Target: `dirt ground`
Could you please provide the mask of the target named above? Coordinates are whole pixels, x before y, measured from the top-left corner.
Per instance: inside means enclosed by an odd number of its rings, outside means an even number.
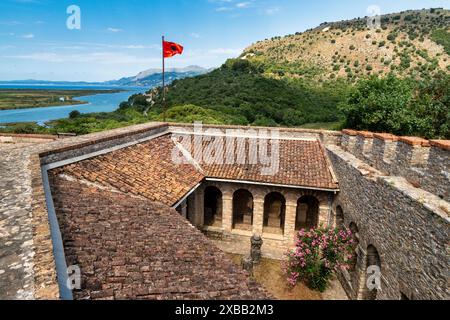
[[[323,293],[309,289],[305,284],[299,283],[296,287],[292,288],[287,284],[286,278],[281,269],[281,261],[263,258],[260,264],[254,267],[253,275],[256,281],[263,285],[276,299],[283,300],[348,300],[348,297],[337,279],[333,279],[328,289]],[[241,265],[242,255],[230,255],[232,259],[236,264]]]

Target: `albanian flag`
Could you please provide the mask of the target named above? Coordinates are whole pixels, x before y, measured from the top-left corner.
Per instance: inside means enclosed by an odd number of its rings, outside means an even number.
[[[163,41],[163,50],[164,58],[169,58],[174,56],[178,54],[182,54],[183,52],[183,46],[180,45],[176,43],[171,42]]]

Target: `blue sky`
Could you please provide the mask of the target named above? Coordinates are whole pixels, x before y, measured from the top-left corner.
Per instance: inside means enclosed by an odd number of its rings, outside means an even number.
[[[326,21],[334,21],[366,16],[369,5],[379,5],[383,14],[410,9],[437,7],[449,8],[450,0],[338,0],[193,0],[69,0],[0,0],[0,80],[29,79],[102,81],[133,75],[145,69],[161,67],[161,35],[165,34],[168,40],[177,42],[185,46],[185,54],[166,61],[169,67],[179,67],[193,64],[205,67],[215,67],[220,65],[228,58],[237,56],[246,47],[256,41],[278,35],[284,35],[306,30]],[[65,24],[70,15],[65,12],[70,5],[77,5],[81,11],[81,30],[69,30]]]

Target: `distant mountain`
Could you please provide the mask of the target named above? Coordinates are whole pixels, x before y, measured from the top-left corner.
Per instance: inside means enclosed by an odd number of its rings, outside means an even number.
[[[162,85],[162,69],[149,69],[141,72],[137,75],[133,77],[128,77],[117,80],[109,81],[105,83],[109,85],[130,86],[138,86],[153,87]],[[166,79],[168,83],[172,82],[173,80],[196,76],[208,73],[211,69],[207,69],[197,66],[190,66],[183,68],[170,68],[166,70]]]
[[[0,81],[0,85],[10,84],[13,85],[44,85],[67,86],[134,86],[151,87],[160,86],[162,83],[162,69],[150,69],[142,72],[132,77],[125,77],[118,80],[114,80],[102,82],[83,82],[57,81],[35,80],[32,79],[26,80]],[[207,69],[197,66],[189,66],[184,68],[170,68],[166,70],[166,79],[167,83],[171,83],[174,80],[201,75],[207,73],[213,69]]]

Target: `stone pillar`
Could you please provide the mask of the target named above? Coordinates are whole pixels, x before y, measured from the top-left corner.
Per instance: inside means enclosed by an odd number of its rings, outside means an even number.
[[[295,229],[296,225],[297,205],[297,201],[293,197],[291,198],[286,199],[286,214],[285,218],[284,235],[286,242],[289,247],[295,244],[296,231]]]
[[[366,264],[367,254],[365,250],[363,250],[361,246],[358,246],[357,251],[357,258],[358,256],[357,264],[355,272],[355,276],[357,281],[357,286],[355,286],[357,300],[363,300],[364,298],[364,294],[367,290],[366,280],[367,282]]]
[[[264,213],[264,199],[259,198],[259,194],[255,194],[254,202],[253,217],[253,234],[258,235],[262,235],[263,233]]]
[[[329,225],[330,220],[329,218],[330,208],[328,204],[326,203],[321,203],[319,209],[319,226],[321,226],[328,227]]]
[[[195,223],[194,225],[199,228],[202,228],[204,225],[204,188],[200,188],[196,190],[195,194],[195,217],[194,219]]]
[[[196,202],[195,200],[196,196],[196,193],[194,192],[188,197],[187,202],[187,217],[189,221],[190,221],[192,225],[195,225],[196,221],[195,223]]]
[[[222,199],[223,203],[222,212],[222,226],[225,232],[231,233],[233,226],[233,196],[231,192],[227,190],[223,192]]]

